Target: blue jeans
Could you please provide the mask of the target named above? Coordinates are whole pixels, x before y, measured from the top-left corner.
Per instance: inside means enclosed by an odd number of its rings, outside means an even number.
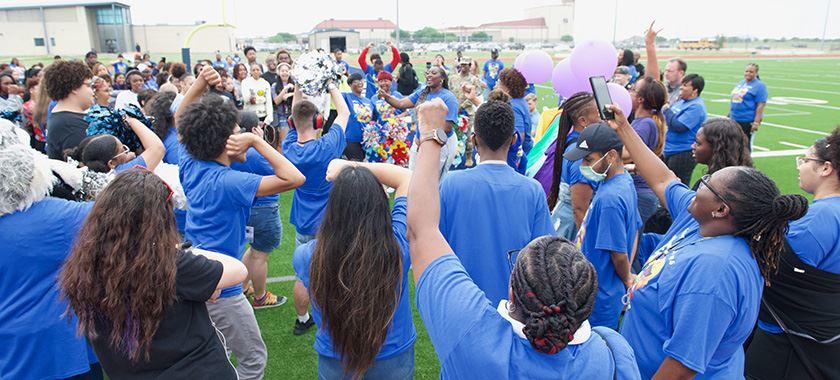
[[[558,198],[554,210],[552,210],[551,219],[558,236],[563,237],[574,243],[577,233],[577,226],[575,223],[574,214],[571,199],[570,189],[569,185],[561,182],[559,187]]]
[[[414,369],[414,348],[413,344],[410,348],[401,353],[389,358],[381,360],[376,360],[363,376],[363,380],[372,380],[387,379],[399,380],[404,379],[408,380],[413,379]],[[348,374],[344,373],[340,360],[334,359],[319,354],[318,367],[318,380],[328,380],[339,379],[343,380],[352,378],[352,374]]]
[[[305,244],[315,239],[315,235],[307,235],[301,234],[296,232],[295,241],[295,248],[296,248],[301,245]]]
[[[278,203],[269,203],[271,204],[254,205],[251,209],[247,225],[255,230],[251,247],[258,251],[269,253],[280,246],[282,238],[282,224],[280,220]]]
[[[640,216],[642,220],[642,224],[646,223],[649,218],[655,213],[659,205],[659,201],[655,193],[651,191],[643,191],[637,192],[638,200],[638,208]]]

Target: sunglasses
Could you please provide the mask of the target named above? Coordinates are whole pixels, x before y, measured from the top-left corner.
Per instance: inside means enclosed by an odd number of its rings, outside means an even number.
[[[704,186],[710,191],[725,205],[730,208],[730,211],[732,208],[727,202],[720,194],[720,193],[710,186],[710,181],[711,175],[709,174],[705,174],[707,175],[703,175],[700,179],[700,183]]]
[[[165,202],[169,202],[173,196],[174,195],[174,191],[168,183],[162,179],[163,178],[158,177],[168,189],[169,193],[165,200]],[[136,165],[132,168],[135,169],[139,169],[151,174],[156,175],[156,174],[145,167],[140,165]]]

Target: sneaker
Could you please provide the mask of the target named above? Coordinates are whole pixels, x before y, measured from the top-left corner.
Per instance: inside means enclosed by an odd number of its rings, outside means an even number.
[[[255,298],[251,301],[253,309],[263,309],[277,307],[282,305],[286,303],[288,297],[282,296],[278,297],[272,293],[267,291],[262,299]]]
[[[254,295],[254,290],[252,285],[249,285],[245,290],[244,288],[243,294],[247,297],[253,297]]]
[[[311,315],[310,315],[309,319],[305,322],[301,322],[297,319],[295,319],[294,335],[298,336],[303,334],[315,324],[313,319]]]

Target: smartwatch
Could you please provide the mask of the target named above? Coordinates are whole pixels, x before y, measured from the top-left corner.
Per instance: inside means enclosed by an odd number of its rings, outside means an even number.
[[[446,141],[448,140],[448,136],[444,130],[440,128],[437,128],[428,132],[422,133],[418,145],[418,149],[425,141],[432,140],[439,144],[441,146],[445,145]]]

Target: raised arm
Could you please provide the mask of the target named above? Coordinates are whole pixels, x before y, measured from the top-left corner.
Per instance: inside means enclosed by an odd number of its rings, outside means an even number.
[[[336,123],[346,130],[347,123],[350,115],[350,112],[347,103],[344,99],[341,93],[335,84],[330,83],[328,87],[331,99],[336,109],[337,115],[334,121],[334,125]]]
[[[441,145],[431,139],[421,144],[422,154],[418,154],[418,161],[414,171],[409,191],[407,217],[410,252],[415,282],[418,282],[423,272],[429,264],[439,257],[452,252],[451,248],[439,230],[440,214],[439,172]],[[435,129],[444,128],[447,111],[446,105],[439,98],[424,103],[417,109],[418,125],[421,135],[431,132]]]
[[[232,134],[228,139],[226,147],[229,156],[237,156],[245,154],[248,148],[252,147],[268,161],[276,175],[263,176],[255,196],[267,196],[294,189],[303,185],[305,178],[303,174],[287,159],[264,140],[260,137],[252,133]]]
[[[656,53],[655,42],[657,34],[663,29],[654,32],[654,27],[655,19],[646,31],[645,34],[645,40],[646,52],[647,66],[645,70],[645,76],[655,78],[653,79],[659,81],[660,75],[659,66]]]
[[[210,65],[205,65],[201,72],[196,78],[194,83],[184,96],[184,98],[176,111],[174,120],[177,121],[189,105],[199,100],[204,93],[208,88],[221,82],[221,78],[217,71]]]
[[[391,70],[393,73],[393,71],[397,66],[400,62],[400,55],[398,50],[389,40],[388,43],[389,47],[390,46],[392,54],[392,59],[390,63]]]
[[[606,121],[615,130],[621,139],[624,145],[624,149],[628,150],[632,158],[636,165],[636,173],[642,176],[660,200],[660,204],[667,205],[664,195],[668,184],[674,180],[678,179],[676,175],[654,154],[630,125],[620,108],[615,105],[608,105],[615,113],[615,119]]]
[[[127,116],[125,121],[137,136],[143,146],[144,152],[140,155],[146,163],[146,168],[151,171],[154,171],[157,166],[161,161],[165,154],[166,150],[163,143],[154,131],[153,131],[138,120]]]
[[[367,55],[369,48],[373,46],[373,44],[371,41],[362,51],[358,59],[358,62],[362,71],[366,73],[368,68],[367,61]]]
[[[385,163],[377,163],[355,162],[346,160],[336,159],[330,162],[326,175],[326,179],[332,183],[345,167],[351,166],[364,167],[370,170],[382,184],[395,189],[395,197],[406,196],[408,192],[412,174],[410,170],[396,165]]]

